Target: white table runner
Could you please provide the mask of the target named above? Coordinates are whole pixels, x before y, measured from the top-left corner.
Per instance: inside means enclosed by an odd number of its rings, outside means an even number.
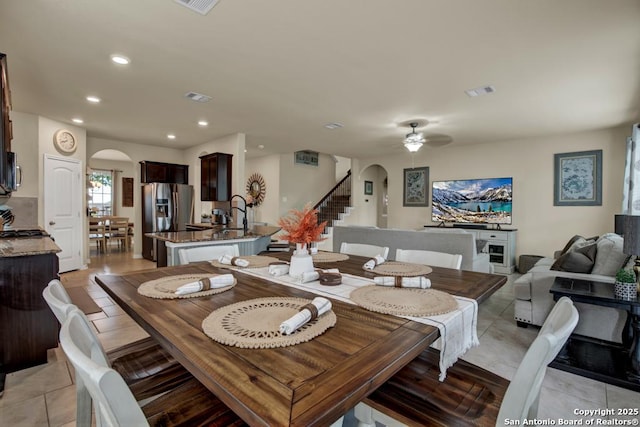
[[[432,346],[440,350],[440,373],[439,380],[443,381],[446,377],[446,371],[451,366],[469,349],[479,344],[477,333],[477,326],[478,306],[475,300],[458,296],[454,296],[458,304],[458,309],[442,315],[425,317],[398,316],[438,328],[441,336]],[[333,298],[348,303],[355,304],[349,297],[352,291],[358,288],[374,284],[373,280],[363,277],[342,273],[342,284],[334,286],[325,286],[320,284],[318,280],[306,283],[301,283],[288,275],[274,277],[268,273],[268,267],[246,270],[237,270],[242,273],[262,278],[277,283],[311,292],[320,295]]]

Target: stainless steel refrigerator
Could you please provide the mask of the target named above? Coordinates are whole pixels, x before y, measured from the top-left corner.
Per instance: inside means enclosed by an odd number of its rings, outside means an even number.
[[[194,200],[194,190],[192,186],[183,184],[151,183],[142,185],[143,240],[142,245],[142,255],[146,259],[160,262],[159,257],[166,256],[166,250],[161,250],[159,256],[158,240],[145,236],[145,233],[182,231],[186,231],[186,224],[193,222]]]

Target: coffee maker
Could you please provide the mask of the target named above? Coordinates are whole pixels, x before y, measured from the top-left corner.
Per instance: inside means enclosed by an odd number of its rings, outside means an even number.
[[[226,201],[213,201],[212,204],[212,216],[211,221],[212,225],[219,225],[228,226],[229,220],[230,202]]]

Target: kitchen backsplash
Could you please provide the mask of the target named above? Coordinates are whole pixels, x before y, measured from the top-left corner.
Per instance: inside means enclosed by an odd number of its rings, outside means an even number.
[[[6,205],[10,207],[15,217],[15,219],[12,225],[13,228],[32,228],[38,226],[38,199],[35,197],[17,197],[13,196],[7,201]]]

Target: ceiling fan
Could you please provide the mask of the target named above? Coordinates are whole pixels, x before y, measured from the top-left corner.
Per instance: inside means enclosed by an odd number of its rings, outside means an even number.
[[[424,127],[431,122],[423,119],[421,120],[411,120],[407,122],[400,123],[399,126],[404,127],[410,127],[411,131],[405,135],[404,140],[400,143],[394,144],[392,148],[403,148],[408,150],[413,153],[418,151],[423,145],[427,145],[431,147],[441,147],[451,143],[453,140],[452,136],[441,134],[427,134],[417,131],[417,128]]]

